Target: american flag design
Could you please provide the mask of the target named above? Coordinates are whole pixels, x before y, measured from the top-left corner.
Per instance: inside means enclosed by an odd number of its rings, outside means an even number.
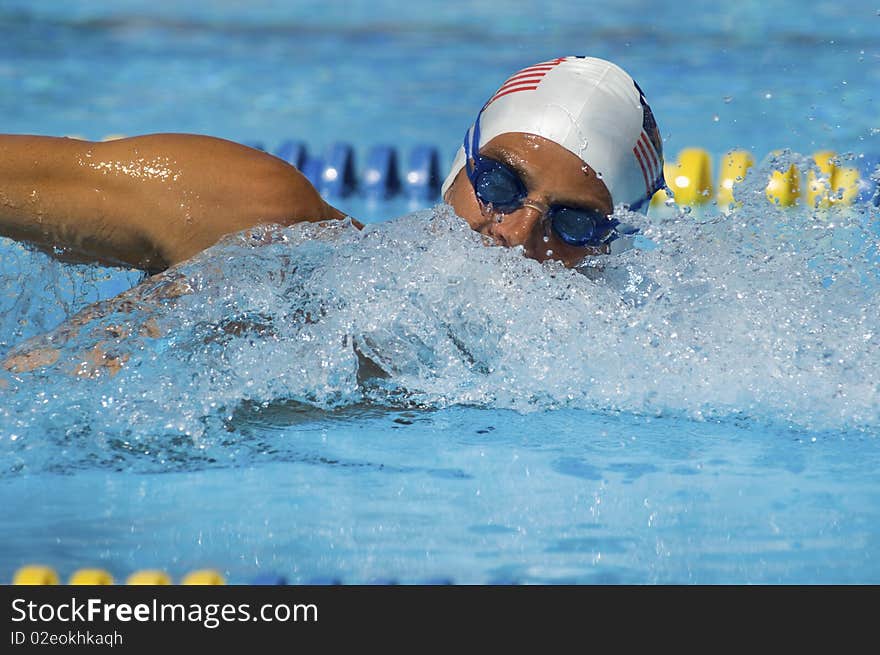
[[[566,59],[564,58],[559,58],[541,63],[522,69],[506,80],[498,90],[486,104],[487,107],[499,98],[517,92],[535,90],[538,86],[546,74]]]
[[[662,140],[652,112],[639,85],[634,82],[635,88],[639,93],[640,101],[643,111],[643,123],[640,135],[633,149],[633,153],[640,166],[644,178],[646,190],[646,196],[649,200],[656,191],[664,186]]]
[[[633,149],[633,153],[641,168],[644,179],[647,197],[651,197],[656,190],[658,181],[662,176],[662,159],[657,152],[651,140],[643,129]]]

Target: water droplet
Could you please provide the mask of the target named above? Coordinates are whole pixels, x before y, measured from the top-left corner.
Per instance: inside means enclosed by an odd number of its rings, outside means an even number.
[[[718,114],[714,114],[713,117],[713,122],[717,122],[716,123],[720,121],[720,117]]]
[[[548,235],[544,235],[543,237],[543,241],[544,243],[548,243],[550,241],[550,237]]]
[[[546,252],[546,256],[548,257],[552,257],[554,253],[552,249],[548,249]]]
[[[723,101],[726,104],[730,104],[733,100],[733,96],[727,95],[729,96],[724,96]]]

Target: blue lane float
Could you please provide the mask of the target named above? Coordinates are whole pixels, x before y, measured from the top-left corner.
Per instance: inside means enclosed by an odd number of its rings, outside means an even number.
[[[423,143],[414,147],[410,154],[405,181],[406,185],[406,193],[410,200],[420,202],[430,202],[438,199],[441,186],[440,162],[437,148]]]
[[[398,170],[398,159],[396,150],[390,145],[376,145],[368,153],[362,178],[362,186],[365,196],[371,200],[388,200],[400,193],[401,185]]]
[[[346,143],[338,142],[330,145],[325,155],[323,168],[320,179],[319,190],[322,195],[329,198],[346,198],[357,190],[357,180],[355,172],[354,155],[353,147]]]
[[[322,175],[324,168],[324,161],[320,158],[306,155],[302,165],[299,169],[315,188],[320,188]]]
[[[297,168],[302,171],[308,156],[308,150],[307,145],[302,141],[288,140],[281,143],[275,152],[276,156]]]

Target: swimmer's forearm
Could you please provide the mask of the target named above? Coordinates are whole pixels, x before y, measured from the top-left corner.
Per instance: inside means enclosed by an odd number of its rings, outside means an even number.
[[[158,134],[99,143],[49,137],[0,135],[0,234],[35,244],[46,249],[63,248],[67,257],[133,266],[156,271],[188,258],[216,242],[221,236],[262,223],[289,224],[304,220],[323,220],[342,217],[341,213],[329,206],[297,169],[270,155],[221,139],[185,134]]]
[[[119,350],[119,341],[136,334],[141,337],[158,338],[164,335],[165,331],[156,320],[161,307],[193,292],[188,278],[176,271],[170,270],[153,276],[136,286],[112,298],[94,303],[84,308],[48,333],[33,337],[15,346],[0,363],[0,367],[13,373],[24,373],[51,366],[57,362],[62,351],[75,338],[85,345],[78,365],[66,371],[77,376],[93,377],[104,368],[112,376],[123,367],[129,356],[127,352],[112,353]],[[125,317],[109,325],[99,320],[110,315]]]

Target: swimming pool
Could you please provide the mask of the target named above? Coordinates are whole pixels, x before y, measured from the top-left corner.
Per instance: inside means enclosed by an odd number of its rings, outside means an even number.
[[[756,172],[743,207],[727,220],[712,205],[686,216],[662,207],[640,226],[653,244],[612,258],[601,275],[583,275],[526,260],[513,251],[488,248],[442,208],[409,215],[406,202],[372,204],[355,195],[337,204],[372,224],[365,232],[286,230],[268,247],[235,236],[175,272],[194,292],[162,299],[160,281],[137,296],[137,309],[86,322],[46,373],[1,376],[0,580],[27,562],[45,562],[66,575],[80,566],[101,566],[121,579],[136,569],[164,568],[176,578],[194,568],[215,567],[234,583],[275,571],[291,580],[633,583],[855,583],[880,581],[880,491],[877,209],[822,212],[769,206]],[[445,4],[353,3],[340,8],[273,2],[192,4],[78,1],[50,9],[15,1],[0,8],[10,38],[0,44],[0,114],[5,132],[102,135],[188,130],[270,145],[298,137],[318,151],[341,139],[361,155],[376,143],[438,145],[446,166],[480,103],[511,70],[563,53],[591,54],[623,63],[648,93],[670,158],[687,145],[700,145],[717,157],[731,147],[747,148],[759,161],[774,148],[873,155],[880,152],[875,93],[880,86],[877,8],[867,3],[742,7],[693,2],[688,12],[658,11],[647,24],[639,2],[572,17],[569,3],[549,2],[536,22],[527,3],[482,6],[465,15]],[[0,248],[0,355],[22,340],[57,328],[67,317],[140,281],[139,273],[63,265],[4,240]],[[110,343],[124,363],[117,375],[69,375],[96,342]],[[176,330],[170,338],[149,338],[141,329],[151,321]]]

